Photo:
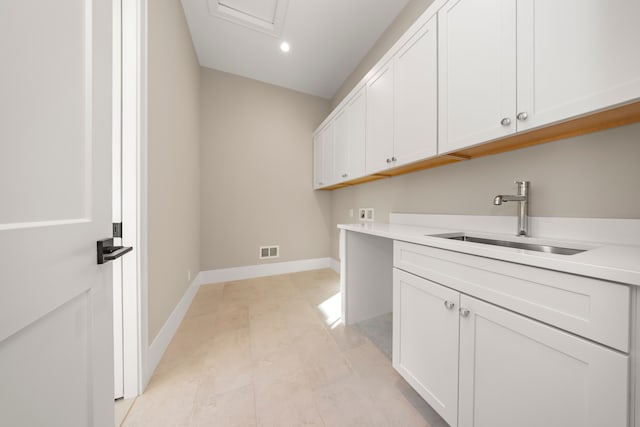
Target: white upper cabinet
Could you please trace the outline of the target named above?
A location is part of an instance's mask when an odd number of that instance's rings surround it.
[[[481,2],[470,0],[451,0],[438,12],[439,28],[439,153],[446,153],[519,132],[586,114],[639,98],[640,94],[640,55],[636,53],[640,39],[640,2],[624,0],[489,0]]]
[[[331,122],[318,132],[314,138],[314,189],[326,187],[335,183],[334,176],[334,162],[333,158],[334,134],[334,122]]]
[[[528,117],[523,121],[518,121],[518,130],[525,130],[601,109],[640,97],[640,2],[633,0],[517,0],[518,47],[518,113],[526,113]]]
[[[366,173],[370,174],[423,159],[437,154],[437,71],[437,31],[436,18],[433,17],[399,48],[394,57],[371,78],[367,84],[367,114]]]
[[[391,161],[393,154],[393,86],[394,82],[393,73],[393,62],[389,62],[375,75],[368,82],[366,88],[366,169],[366,173],[371,174],[387,168]]]
[[[396,166],[436,155],[437,151],[438,84],[437,77],[437,20],[433,16],[400,50],[395,58],[394,125],[394,146],[393,155],[396,159]]]
[[[334,173],[335,182],[340,182],[360,177],[364,175],[365,149],[365,119],[366,115],[365,94],[363,87],[354,97],[350,99],[345,107],[336,115],[334,129]]]
[[[438,12],[439,38],[438,54],[439,72],[439,152],[443,153],[515,133],[516,88],[516,0],[488,0],[480,2],[475,0],[451,0]]]

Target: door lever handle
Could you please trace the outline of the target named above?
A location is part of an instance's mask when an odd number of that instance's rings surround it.
[[[133,247],[114,246],[114,242],[113,238],[106,238],[108,239],[97,240],[97,264],[103,264],[106,262],[114,260],[133,250]]]

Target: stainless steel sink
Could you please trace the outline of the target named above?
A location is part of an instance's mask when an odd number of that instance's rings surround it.
[[[572,255],[587,251],[587,249],[581,249],[555,246],[542,244],[530,243],[519,241],[514,241],[493,239],[484,237],[474,236],[462,233],[451,233],[453,234],[430,235],[428,236],[468,242],[485,244],[504,247],[520,249],[547,253],[565,255]]]

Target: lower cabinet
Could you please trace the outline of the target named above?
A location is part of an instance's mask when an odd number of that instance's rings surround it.
[[[393,290],[394,302],[393,323],[393,366],[422,397],[453,427],[601,427],[624,427],[628,425],[628,382],[629,360],[628,355],[611,349],[401,270],[394,268]]]
[[[460,320],[458,312],[460,293],[400,270],[394,268],[393,303],[393,337],[392,360],[393,366],[420,395],[452,426],[457,426],[458,398],[458,363],[459,341],[458,337]]]

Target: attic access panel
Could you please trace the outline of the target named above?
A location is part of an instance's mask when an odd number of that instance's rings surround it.
[[[210,14],[216,17],[277,37],[281,36],[289,0],[208,0],[209,10]]]

